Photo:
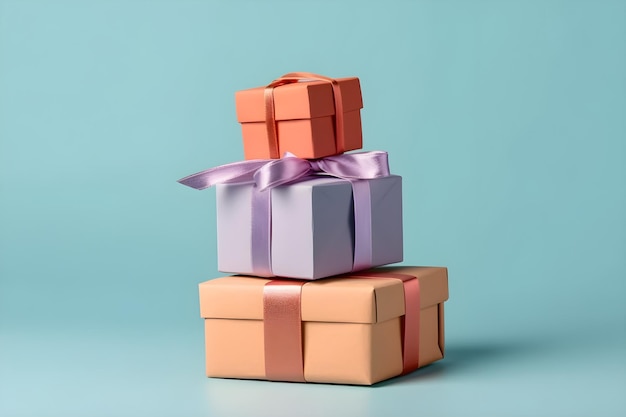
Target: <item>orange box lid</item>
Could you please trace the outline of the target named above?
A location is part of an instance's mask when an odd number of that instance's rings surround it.
[[[328,116],[335,114],[332,86],[329,82],[319,81],[302,81],[294,83],[281,85],[274,88],[275,120],[307,119]],[[257,87],[251,89],[236,91],[235,96],[237,119],[239,123],[252,122],[265,122],[265,108],[264,93],[265,87]],[[340,88],[344,112],[357,110],[363,108],[359,79],[354,77],[336,79]]]
[[[358,323],[372,323],[381,322],[404,315],[404,307],[403,284],[400,280],[383,278],[328,278],[320,280],[306,282],[302,288],[301,312],[303,321]],[[199,284],[201,318],[241,319],[263,320],[263,286],[271,280],[256,277],[240,276],[231,276],[211,280]],[[376,268],[369,272],[379,272],[402,273],[416,276],[420,283],[420,300],[422,309],[448,300],[447,268],[438,267],[417,267],[401,266]],[[358,272],[352,275],[358,277]]]

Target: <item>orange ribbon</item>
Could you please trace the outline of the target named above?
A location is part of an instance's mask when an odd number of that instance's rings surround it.
[[[273,91],[275,87],[287,84],[296,83],[305,80],[316,80],[330,82],[332,86],[335,106],[335,123],[336,153],[339,154],[345,152],[344,124],[343,116],[343,103],[339,84],[337,80],[325,76],[304,72],[295,72],[286,74],[275,80],[266,86],[264,91],[266,131],[268,136],[270,155],[270,159],[275,159],[280,158],[275,114],[274,97]]]
[[[301,309],[301,290],[306,281],[284,280],[272,280],[265,285],[263,298],[264,312],[264,331],[265,365],[266,376],[268,380],[281,381],[306,382],[304,378],[304,366],[302,336]],[[419,281],[415,276],[399,273],[363,272],[341,278],[383,278],[402,280],[404,291],[405,314],[401,319],[402,355],[403,364],[402,375],[412,372],[419,367],[419,332],[420,310],[420,290]]]

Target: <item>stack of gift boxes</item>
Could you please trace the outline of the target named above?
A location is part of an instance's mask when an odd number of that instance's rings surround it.
[[[360,111],[363,106],[359,79],[355,77],[334,79],[310,73],[289,73],[264,86],[236,92],[236,114],[242,128],[245,159],[188,176],[179,182],[197,189],[216,186],[217,218],[218,270],[236,275],[213,279],[200,284],[200,311],[205,323],[206,374],[211,377],[367,385],[410,372],[444,357],[443,302],[448,299],[447,268],[406,266],[380,267],[403,261],[402,196],[402,177],[390,174],[386,152],[346,152],[363,148]]]

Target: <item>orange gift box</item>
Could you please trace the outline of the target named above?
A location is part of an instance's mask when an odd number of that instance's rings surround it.
[[[408,267],[385,267],[338,277],[312,281],[275,281],[255,277],[235,276],[214,279],[199,285],[201,315],[205,321],[206,373],[209,377],[282,380],[306,382],[370,385],[442,359],[444,355],[444,303],[448,298],[447,269],[440,267]],[[281,298],[295,286],[299,300],[295,322],[288,320],[290,305]],[[409,281],[417,286],[417,297],[409,302],[407,296]],[[410,370],[406,365],[409,356],[416,362]],[[290,365],[301,376],[290,377]],[[399,280],[395,276],[407,276],[410,281]],[[282,287],[285,282],[293,286]]]
[[[307,73],[290,73],[276,80],[267,86],[238,91],[235,95],[237,118],[242,127],[245,159],[274,159],[282,157],[286,151],[301,158],[314,159],[362,148],[362,135],[360,110],[363,106],[359,79],[355,77],[334,79]]]

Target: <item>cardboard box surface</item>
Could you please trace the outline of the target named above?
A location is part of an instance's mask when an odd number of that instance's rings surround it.
[[[400,374],[402,369],[401,317],[405,314],[402,284],[399,280],[384,278],[330,278],[324,280],[307,282],[302,286],[301,305],[303,327],[304,375],[308,382],[355,384],[369,385]],[[242,276],[235,276],[210,280],[199,285],[201,316],[205,319],[206,353],[206,371],[208,376],[230,378],[265,379],[263,316],[263,287],[271,280]],[[371,270],[375,272],[403,273],[416,276],[420,282],[420,320],[419,367],[443,358],[444,352],[443,302],[448,299],[447,269],[435,267],[386,267]]]
[[[242,126],[245,159],[261,159],[281,157],[285,152],[290,152],[301,158],[319,158],[339,153],[336,144],[335,119],[336,111],[331,83],[321,81],[308,81],[282,85],[273,89],[275,117],[277,130],[279,155],[271,156],[266,128],[264,87],[260,87],[239,91],[235,95],[237,119]],[[359,80],[355,77],[337,79],[341,93],[343,105],[345,151],[360,149],[362,145],[360,110],[363,106]]]

